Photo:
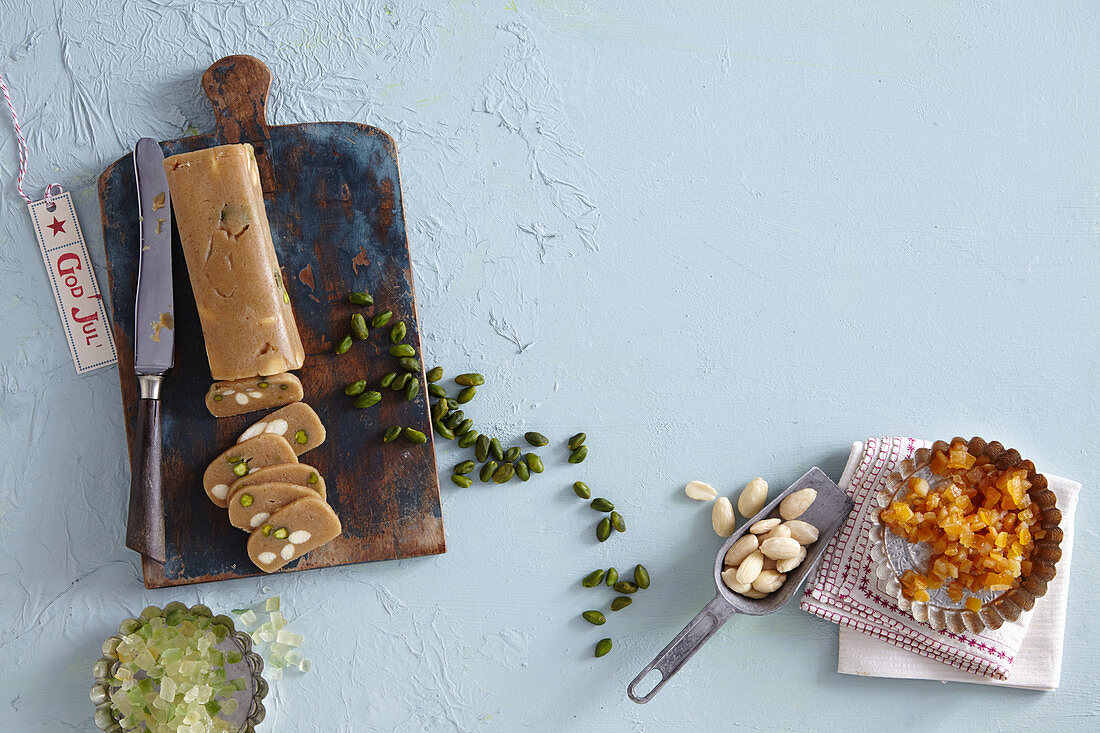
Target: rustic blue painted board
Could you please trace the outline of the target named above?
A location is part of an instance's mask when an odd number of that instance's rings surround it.
[[[384,374],[399,368],[389,353],[389,326],[374,331],[344,356],[334,355],[333,344],[347,333],[350,315],[359,310],[346,300],[350,292],[369,289],[376,301],[364,314],[389,310],[409,328],[405,341],[421,351],[394,140],[378,129],[357,123],[317,123],[268,127],[264,121],[266,67],[250,57],[229,57],[212,66],[203,79],[219,117],[217,132],[161,143],[166,156],[221,144],[248,141],[256,147],[272,234],[308,358],[300,374],[307,402],[316,408],[328,430],[327,442],[300,458],[321,470],[328,487],[328,499],[344,524],[343,536],[288,565],[285,571],[445,552],[445,545],[433,444],[414,445],[403,440],[383,445],[381,435],[391,425],[411,426],[431,435],[425,390],[408,403],[399,393],[383,389],[383,401],[369,410],[355,410],[341,390],[346,383],[363,378],[376,385]],[[255,575],[259,572],[246,556],[246,535],[228,525],[225,511],[206,500],[200,481],[205,467],[263,412],[215,420],[202,402],[211,381],[200,325],[178,237],[174,237],[174,271],[176,302],[176,366],[166,375],[162,392],[166,564],[143,559],[145,585],[159,587]],[[132,369],[133,314],[139,236],[132,155],[109,166],[99,181],[114,330],[119,348],[119,372],[130,442],[136,418],[136,386]]]

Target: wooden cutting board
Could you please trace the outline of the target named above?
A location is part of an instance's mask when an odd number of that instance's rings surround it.
[[[333,344],[347,334],[350,315],[359,310],[346,301],[350,292],[368,290],[376,303],[365,315],[390,309],[409,329],[405,341],[421,351],[396,152],[393,139],[375,127],[347,122],[268,126],[265,109],[272,78],[270,70],[254,56],[230,56],[218,61],[203,74],[202,84],[214,107],[217,128],[213,133],[160,143],[166,156],[222,144],[249,142],[255,147],[272,234],[306,353],[305,365],[299,372],[307,402],[315,408],[327,427],[328,441],[300,458],[325,476],[329,502],[342,520],[344,532],[337,540],[304,556],[280,572],[441,553],[445,547],[433,441],[417,446],[402,439],[385,445],[380,438],[390,425],[412,426],[432,436],[425,389],[411,402],[385,388],[383,402],[365,410],[354,409],[342,390],[351,380],[364,379],[375,385],[384,374],[399,368],[389,353],[389,327],[375,330],[343,356],[334,355]],[[177,365],[166,375],[162,389],[164,511],[167,562],[163,565],[143,556],[144,585],[151,588],[260,575],[246,554],[247,534],[230,526],[225,512],[206,499],[200,478],[207,465],[264,412],[217,420],[205,409],[204,396],[212,381],[184,258],[173,233]],[[133,320],[139,240],[133,156],[126,156],[108,167],[98,181],[122,397],[130,446],[136,421],[137,390],[133,369]]]

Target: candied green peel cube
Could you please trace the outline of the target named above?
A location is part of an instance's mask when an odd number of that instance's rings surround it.
[[[238,615],[242,625],[251,628],[249,634],[252,639],[254,651],[265,657],[268,667],[263,676],[270,682],[284,678],[284,670],[295,669],[304,674],[311,670],[312,663],[297,650],[305,641],[304,635],[291,631],[287,628],[288,622],[282,611],[281,598],[273,595],[249,607],[234,609],[233,613]]]
[[[233,696],[247,688],[248,680],[238,676],[227,684],[226,662],[233,660],[241,661],[243,656],[240,651],[227,653],[215,647],[228,637],[229,628],[204,614],[174,607],[165,612],[150,606],[136,620],[123,624],[121,638],[110,642],[119,661],[108,694],[112,714],[124,729],[173,730],[198,730],[225,733],[237,729],[225,719],[236,711],[241,703]]]

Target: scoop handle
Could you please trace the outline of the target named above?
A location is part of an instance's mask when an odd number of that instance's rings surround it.
[[[640,704],[648,702],[710,638],[736,611],[721,595],[717,596],[695,616],[688,624],[631,682],[627,688],[628,697],[635,702]],[[636,695],[634,689],[654,668],[661,672],[661,679],[655,687],[643,696]]]

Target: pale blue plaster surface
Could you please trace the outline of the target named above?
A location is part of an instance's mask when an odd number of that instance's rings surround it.
[[[23,204],[15,193],[15,139],[0,122],[0,627],[0,730],[25,733],[91,729],[88,668],[119,618],[173,598],[228,610],[270,591],[281,593],[296,624],[307,628],[314,673],[274,685],[267,729],[274,731],[884,729],[914,717],[922,730],[1095,729],[1098,703],[1096,520],[1100,237],[1100,13],[1095,3],[854,2],[582,2],[578,0],[363,2],[1,0],[0,63],[23,113],[31,149],[30,183],[36,191],[54,179],[73,191],[93,256],[103,265],[95,178],[142,134],[168,139],[213,125],[197,77],[217,57],[240,51],[259,55],[274,69],[273,123],[352,119],[377,125],[397,138],[427,362],[487,373],[473,412],[479,424],[512,436],[536,428],[559,440],[581,428],[590,434],[591,458],[576,468],[548,449],[548,471],[529,485],[442,491],[449,552],[440,557],[154,592],[141,589],[135,556],[121,546],[128,471],[116,373],[74,375]],[[1045,470],[1083,481],[1062,686],[1050,695],[967,685],[853,678],[836,674],[837,629],[792,608],[768,618],[735,618],[649,706],[627,701],[624,686],[711,596],[710,565],[717,544],[705,509],[681,496],[683,482],[699,477],[730,494],[758,473],[781,487],[815,463],[837,478],[850,440],[888,433],[936,437],[984,435],[1018,447]],[[577,620],[594,595],[577,583],[593,567],[639,562],[651,569],[654,586],[601,630]],[[592,538],[593,513],[572,497],[568,484],[580,478],[624,507],[630,532],[601,546]],[[610,657],[592,661],[591,647],[605,632],[617,641]],[[443,478],[458,452],[440,449]]]

